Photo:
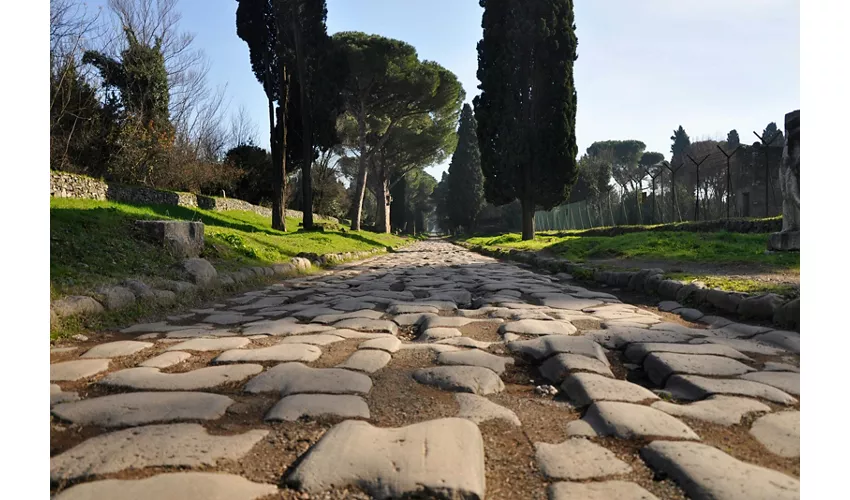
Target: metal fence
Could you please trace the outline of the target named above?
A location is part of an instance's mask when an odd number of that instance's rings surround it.
[[[537,211],[535,214],[535,227],[536,231],[563,230],[588,229],[594,227],[605,225],[604,221],[598,220],[598,215],[593,212],[586,201],[581,201],[575,203],[567,204],[556,207],[549,211]]]

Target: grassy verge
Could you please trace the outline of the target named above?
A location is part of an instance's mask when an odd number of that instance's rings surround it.
[[[542,232],[532,241],[521,241],[521,234],[511,233],[493,237],[473,237],[466,240],[470,243],[487,247],[542,251],[575,262],[583,262],[595,259],[636,259],[725,264],[758,264],[779,269],[799,269],[799,253],[765,253],[768,234],[748,234],[724,232],[706,233],[676,232],[639,232],[610,237],[559,235]]]
[[[351,252],[399,246],[406,240],[392,235],[349,231],[338,227],[324,232],[297,232],[299,220],[287,218],[287,232],[272,230],[269,219],[253,212],[234,211],[218,212],[167,205],[133,205],[104,201],[50,198],[51,223],[50,230],[51,299],[89,291],[101,284],[112,283],[127,278],[175,278],[173,266],[177,261],[163,249],[138,237],[133,223],[137,220],[195,220],[205,223],[206,247],[204,257],[223,270],[285,262],[303,252],[320,254],[340,252]]]
[[[669,273],[664,276],[670,279],[688,282],[696,280],[701,281],[706,284],[707,287],[731,291],[755,294],[764,293],[774,293],[778,295],[790,298],[799,296],[799,289],[790,285],[778,283],[773,283],[749,279],[731,278],[720,276],[713,276],[699,275],[684,273]]]
[[[711,288],[750,293],[775,293],[788,297],[800,296],[798,287],[785,283],[740,277],[722,277],[724,266],[737,265],[745,269],[734,274],[745,275],[749,265],[754,274],[775,272],[798,274],[800,266],[799,253],[765,253],[768,234],[718,232],[648,231],[610,236],[583,236],[576,234],[540,232],[533,241],[521,241],[521,235],[514,233],[492,236],[466,238],[465,242],[494,249],[512,249],[541,252],[577,263],[587,263],[598,269],[634,271],[639,269],[644,262],[669,262],[667,278],[685,281],[700,280]],[[694,269],[688,270],[690,263]],[[710,271],[714,265],[716,272]]]

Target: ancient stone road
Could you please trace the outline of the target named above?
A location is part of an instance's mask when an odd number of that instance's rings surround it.
[[[664,303],[660,310],[620,303],[616,290],[591,291],[562,275],[544,275],[478,255],[441,241],[427,241],[319,276],[289,280],[157,323],[133,327],[51,352],[51,490],[58,499],[135,499],[396,498],[417,492],[436,498],[652,499],[656,498],[799,499],[799,334],[743,325],[710,315],[693,324],[679,318],[689,312],[677,304]]]

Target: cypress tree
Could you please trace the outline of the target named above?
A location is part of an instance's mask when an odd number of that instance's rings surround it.
[[[522,208],[523,240],[534,239],[534,214],[537,209],[549,210],[566,200],[578,176],[575,130],[576,98],[573,77],[573,68],[577,47],[572,0],[479,0],[484,10],[482,23],[483,37],[478,46],[479,61],[478,74],[480,94],[474,101],[486,199],[496,205],[504,205],[519,198]]]
[[[473,230],[484,203],[483,174],[481,168],[481,161],[476,130],[476,124],[472,109],[469,105],[465,104],[462,111],[459,124],[457,146],[449,167],[448,183],[451,217],[453,224],[461,227],[468,232]]]

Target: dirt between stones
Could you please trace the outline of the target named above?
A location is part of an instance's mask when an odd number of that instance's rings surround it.
[[[515,412],[524,425],[516,427],[500,420],[492,420],[479,424],[485,446],[487,499],[546,499],[549,481],[538,470],[534,449],[535,442],[558,444],[567,439],[565,424],[582,417],[581,413],[560,397],[539,396],[533,386],[550,383],[543,380],[534,364],[515,356],[516,365],[509,365],[502,377],[506,387],[503,392],[487,396],[489,400]],[[303,419],[297,422],[263,423],[264,414],[280,399],[276,394],[245,395],[240,391],[246,380],[205,391],[229,396],[235,401],[220,420],[198,422],[212,434],[240,434],[252,429],[266,429],[271,432],[239,461],[220,461],[216,466],[192,468],[197,471],[217,471],[238,474],[252,481],[278,485],[283,489],[263,499],[366,499],[371,498],[356,487],[340,488],[317,495],[311,495],[286,488],[283,481],[296,462],[327,430],[344,419],[333,417]],[[452,393],[418,383],[411,377],[414,369],[436,365],[436,353],[429,349],[396,351],[387,366],[370,375],[374,386],[365,398],[371,413],[370,424],[380,427],[399,427],[434,419],[456,416],[459,408]],[[800,476],[800,459],[783,459],[770,453],[748,433],[755,416],[750,415],[742,425],[727,427],[679,417],[707,443],[746,462],[767,467],[795,477]],[[610,478],[635,482],[661,499],[685,499],[683,492],[672,480],[658,476],[643,462],[638,453],[650,440],[625,440],[614,438],[591,438],[634,468],[631,473]],[[115,358],[108,371],[78,382],[59,382],[63,390],[78,391],[82,397],[128,392],[120,389],[101,387],[94,383],[108,373],[131,367],[162,352],[172,343],[156,343],[154,347],[131,356]],[[65,451],[91,437],[118,429],[107,430],[69,425],[52,418],[51,456]],[[312,367],[332,367],[344,361],[365,339],[350,339],[320,347],[323,354],[317,361],[305,364]],[[500,324],[492,322],[474,322],[459,328],[463,335],[481,341],[495,342],[502,340],[498,332]],[[617,297],[661,316],[665,321],[693,328],[706,328],[702,325],[684,321],[677,315],[663,312],[626,292],[616,290]],[[106,340],[134,340],[137,334],[113,334],[106,338],[93,337],[75,352],[51,354],[51,362],[75,359],[93,345]],[[162,371],[176,373],[207,366],[219,352],[191,352],[191,359]],[[97,478],[139,479],[165,472],[175,472],[176,468],[154,467],[101,476]],[[639,376],[640,370],[627,370],[621,351],[611,350],[608,356],[617,379]],[[252,341],[251,349],[279,343],[280,336]],[[495,344],[486,350],[494,354],[507,355],[503,344]],[[780,357],[755,357],[757,366],[768,360],[779,361]],[[55,494],[71,484],[51,485],[51,492]],[[768,403],[775,411],[785,407]],[[274,366],[277,362],[259,364]],[[609,288],[598,288],[611,293]]]

